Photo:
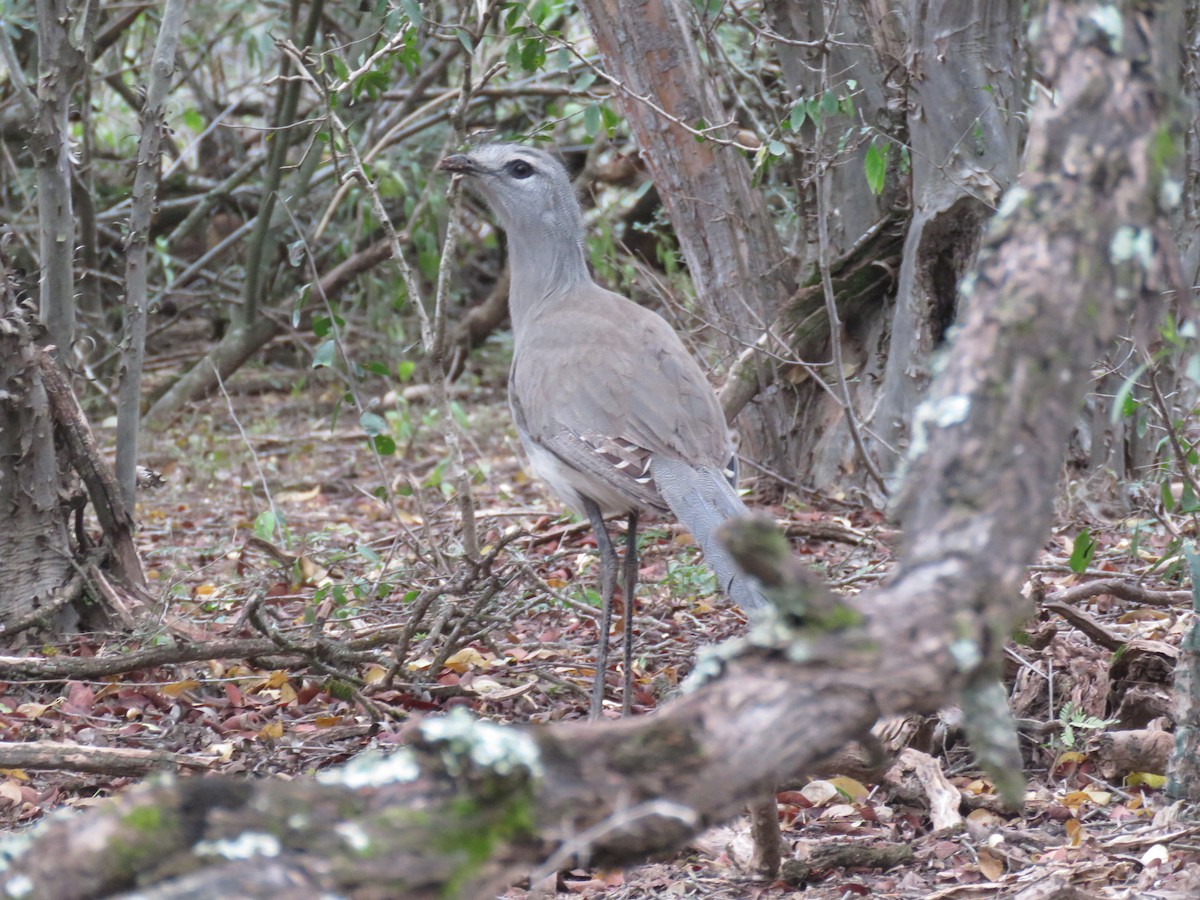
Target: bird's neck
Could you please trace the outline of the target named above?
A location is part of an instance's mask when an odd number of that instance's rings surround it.
[[[572,290],[593,283],[584,257],[582,237],[573,237],[559,233],[536,234],[524,233],[519,241],[509,238],[509,260],[511,277],[509,306],[516,339],[520,340],[521,335],[529,324],[555,307],[570,301]]]

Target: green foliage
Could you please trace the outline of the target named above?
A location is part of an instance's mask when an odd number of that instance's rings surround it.
[[[1182,547],[1182,552],[1187,562],[1193,598],[1193,610],[1200,612],[1200,554],[1194,541],[1186,541]],[[1192,631],[1195,635],[1197,626],[1193,624]]]
[[[882,193],[884,187],[887,168],[887,161],[889,145],[877,139],[872,139],[867,149],[864,159],[864,171],[869,189],[873,194],[878,195]]]
[[[857,82],[849,79],[845,84],[845,91],[829,90],[814,96],[799,98],[793,105],[788,118],[784,120],[787,128],[793,132],[799,132],[806,121],[810,121],[818,128],[825,126],[830,118],[838,114],[849,115],[853,114],[855,109],[853,95],[857,87]]]
[[[697,553],[691,553],[685,558],[669,560],[667,564],[666,584],[673,598],[683,600],[693,600],[698,597],[710,596],[718,592],[716,580],[710,568],[699,560]]]
[[[253,527],[253,533],[255,537],[265,541],[272,541],[275,537],[276,530],[282,527],[277,518],[275,511],[270,508],[259,513],[255,520]]]
[[[1058,718],[1060,729],[1057,738],[1058,745],[1065,750],[1076,750],[1080,745],[1080,738],[1077,732],[1082,731],[1089,731],[1093,732],[1102,730],[1116,721],[1111,719],[1102,719],[1086,714],[1072,702],[1067,702],[1060,710]]]
[[[1077,535],[1073,543],[1072,553],[1068,563],[1071,570],[1079,575],[1085,572],[1090,565],[1097,547],[1094,537],[1088,529],[1083,529]]]
[[[1160,329],[1160,340],[1154,350],[1125,374],[1113,397],[1108,411],[1113,424],[1124,419],[1129,430],[1139,440],[1157,436],[1153,448],[1155,464],[1148,469],[1142,486],[1147,497],[1158,502],[1158,517],[1185,516],[1192,518],[1192,528],[1197,527],[1200,510],[1200,437],[1193,428],[1198,410],[1191,405],[1200,390],[1200,350],[1195,323],[1189,319],[1177,320],[1169,315]],[[1173,536],[1151,569],[1172,582],[1181,580],[1187,575],[1182,538]],[[1176,385],[1174,397],[1167,399],[1160,384],[1171,383],[1173,378]],[[1138,548],[1142,546],[1140,524],[1136,524],[1134,539]],[[1172,525],[1167,530],[1176,534],[1180,529]]]

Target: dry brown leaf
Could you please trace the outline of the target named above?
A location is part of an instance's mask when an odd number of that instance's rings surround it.
[[[178,697],[185,692],[193,690],[199,687],[200,683],[198,680],[189,678],[163,685],[160,689],[161,693],[173,698]]]
[[[1064,829],[1067,836],[1071,847],[1078,847],[1081,843],[1086,833],[1080,821],[1076,818],[1071,818],[1065,822]]]
[[[1006,862],[1003,856],[988,848],[984,847],[978,851],[978,863],[981,874],[989,881],[995,882],[1002,878],[1006,869]]]
[[[478,668],[484,668],[487,664],[486,658],[477,650],[471,647],[465,647],[450,656],[444,663],[444,667],[459,674],[463,674],[473,667]]]
[[[868,788],[855,779],[844,776],[838,776],[827,780],[831,784],[852,801],[858,803],[865,801],[869,794]]]
[[[12,780],[6,780],[0,784],[0,801],[7,801],[13,805],[20,805],[24,800],[21,787]]]

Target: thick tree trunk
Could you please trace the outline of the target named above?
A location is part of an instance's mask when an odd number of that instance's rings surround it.
[[[12,308],[5,297],[0,326],[0,523],[0,634],[52,602],[74,572],[69,526],[69,511],[64,501],[78,486],[58,452],[48,398],[37,373],[36,350],[28,332],[36,317],[30,308]]]
[[[86,421],[61,367],[37,341],[45,336],[31,302],[17,300],[0,258],[0,524],[0,636],[11,646],[12,635],[32,626],[49,627],[57,633],[72,630],[82,617],[91,628],[106,625],[114,618],[129,627],[150,602],[139,558],[133,542],[133,523],[118,494],[114,478],[99,454]],[[90,496],[101,532],[98,548],[84,532],[82,514]],[[89,583],[105,602],[87,604],[78,602]],[[149,610],[157,627],[162,621],[162,610]]]
[[[840,290],[843,367],[853,390],[854,416],[862,422],[869,454],[884,472],[895,471],[906,446],[913,410],[928,389],[930,360],[956,316],[957,283],[973,262],[982,231],[1001,194],[1015,177],[1025,86],[1020,2],[863,2],[841,4],[772,4],[773,19],[783,36],[812,43],[831,38],[831,44],[812,47],[779,42],[776,51],[790,82],[805,96],[854,96],[854,117],[874,127],[876,149],[888,152],[889,166],[882,193],[876,198],[868,189],[863,163],[868,143],[863,137],[839,149],[855,123],[847,113],[832,113],[812,135],[815,145],[804,179],[827,177],[832,205],[813,210],[828,223],[832,254],[843,254],[890,210],[901,204],[909,209],[893,302],[855,309]],[[851,437],[850,424],[839,399],[810,381],[797,387],[797,407],[774,427],[792,432],[790,470],[818,484],[835,482],[844,488],[866,485],[865,470]],[[910,170],[906,179],[900,161],[902,146],[907,148]]]
[[[1031,124],[1030,168],[991,228],[957,339],[916,423],[905,508],[907,536],[894,577],[852,601],[862,624],[831,632],[812,621],[761,628],[708,664],[714,678],[651,717],[611,723],[578,723],[518,730],[454,717],[418,723],[405,750],[330,774],[323,784],[189,780],[140,790],[87,815],[53,823],[3,877],[11,893],[71,900],[161,883],[161,896],[274,895],[319,896],[486,897],[538,866],[626,863],[669,851],[798,770],[810,771],[885,714],[935,711],[990,667],[1024,609],[1018,589],[1050,526],[1053,494],[1071,425],[1087,390],[1091,365],[1135,312],[1158,311],[1172,244],[1154,242],[1167,220],[1159,206],[1171,165],[1161,151],[1172,143],[1180,18],[1174,2],[1129,1],[1123,23],[1100,17],[1095,4],[1050,3],[1040,66],[1055,90],[1055,104],[1039,103]],[[787,574],[799,561],[750,553],[756,572]],[[809,610],[835,600],[809,588]]]
[[[829,230],[829,254],[852,267],[869,258],[861,244],[904,233],[904,253],[894,269],[883,256],[869,260],[897,279],[864,291],[852,283],[839,289],[843,373],[832,372],[823,297],[795,289],[796,262],[787,256],[761,194],[751,187],[745,156],[731,147],[699,142],[684,125],[727,122],[729,117],[712,87],[714,79],[695,50],[700,39],[691,16],[677,0],[646,0],[632,4],[587,0],[583,5],[604,64],[620,83],[626,115],[647,160],[685,254],[703,313],[730,333],[727,349],[741,350],[770,329],[828,385],[843,375],[851,381],[854,418],[864,424],[872,457],[885,472],[899,465],[915,405],[928,389],[930,360],[955,317],[957,283],[974,259],[983,227],[1016,172],[1026,75],[1020,2],[866,1],[836,4],[768,3],[767,13],[782,39],[775,46],[792,99],[830,97],[853,104],[852,111],[826,104],[818,122],[806,121],[794,167],[798,250],[809,264],[817,257],[815,217],[822,216]],[[866,470],[855,447],[842,399],[799,368],[779,374],[761,355],[745,355],[723,397],[730,412],[759,392],[739,421],[748,453],[771,469],[821,484],[864,486]],[[863,169],[870,143],[891,160],[881,194],[872,194]],[[812,186],[820,178],[830,179],[828,208],[819,208]],[[886,302],[878,287],[895,290],[896,303]],[[796,321],[826,324],[797,330]],[[908,153],[909,171],[901,165],[902,147]],[[907,226],[895,212],[907,207]]]
[[[797,3],[792,0],[772,0],[764,5],[775,30],[789,42],[777,41],[773,48],[786,79],[787,90],[792,101],[820,99],[826,92],[850,101],[852,108],[823,113],[821,130],[808,117],[799,133],[801,144],[793,182],[803,194],[803,209],[807,224],[797,243],[809,250],[809,264],[815,263],[816,228],[811,222],[817,214],[816,192],[810,187],[821,166],[836,162],[827,172],[836,205],[825,212],[832,254],[837,258],[851,251],[858,241],[905,200],[908,190],[894,171],[879,194],[872,193],[863,172],[871,135],[855,133],[861,121],[880,131],[879,143],[895,164],[906,135],[902,85],[892,73],[901,69],[906,48],[896,18],[873,8],[871,3]],[[855,134],[843,148],[838,146],[849,132]]]
[[[973,264],[983,230],[1001,196],[1016,177],[1026,82],[1021,38],[1025,27],[1020,0],[923,0],[913,3],[907,20],[908,42],[905,66],[909,89],[908,137],[911,145],[912,184],[910,221],[879,394],[860,398],[862,411],[871,411],[871,424],[882,439],[875,444],[882,461],[889,459],[887,445],[901,449],[908,445],[912,413],[929,388],[931,357],[956,319],[958,283]]]

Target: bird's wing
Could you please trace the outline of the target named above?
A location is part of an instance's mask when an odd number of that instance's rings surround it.
[[[726,468],[732,453],[732,442],[713,389],[672,328],[659,316],[618,295],[590,285],[587,303],[573,302],[544,317],[525,336],[514,358],[509,394],[523,409],[529,435],[549,443],[563,431],[607,452],[613,449],[604,440],[644,450],[649,457],[663,455],[697,464]],[[621,329],[612,329],[613,320],[623,323]],[[604,335],[603,340],[588,340],[594,335]]]

